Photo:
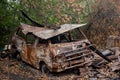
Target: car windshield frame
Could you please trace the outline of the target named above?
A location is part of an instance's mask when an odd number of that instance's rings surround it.
[[[52,44],[63,43],[73,42],[87,39],[87,38],[83,32],[78,28],[75,29],[70,31],[69,31],[54,37],[50,38]],[[72,34],[76,32],[77,32],[76,34],[78,35]],[[81,34],[82,38],[78,37],[79,36],[80,36]],[[75,30],[75,31],[74,32],[74,30]],[[73,31],[73,32],[72,33],[72,31]],[[76,39],[75,40],[75,38],[76,38]]]

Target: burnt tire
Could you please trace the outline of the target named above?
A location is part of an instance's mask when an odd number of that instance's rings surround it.
[[[19,61],[21,60],[21,56],[19,51],[16,50],[14,53],[11,53],[10,58],[15,59]]]
[[[0,58],[7,58],[8,57],[8,53],[0,53]]]
[[[44,74],[49,75],[50,73],[50,72],[46,64],[41,64],[40,69],[41,73]]]

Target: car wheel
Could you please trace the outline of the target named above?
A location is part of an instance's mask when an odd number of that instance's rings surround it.
[[[8,57],[8,53],[0,53],[0,58],[4,58]]]
[[[41,64],[40,71],[41,69],[42,74],[44,74],[48,75],[50,73],[49,69],[48,69],[46,64]]]

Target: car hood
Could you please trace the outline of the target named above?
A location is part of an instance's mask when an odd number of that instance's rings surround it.
[[[54,55],[63,54],[64,53],[73,51],[83,47],[84,45],[84,43],[91,43],[86,39],[84,40],[73,42],[66,43],[52,44],[51,46],[52,52]]]

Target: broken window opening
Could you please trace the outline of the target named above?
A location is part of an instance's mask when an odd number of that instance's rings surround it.
[[[16,34],[20,37],[24,39],[26,38],[25,34],[23,33],[21,29],[19,29]]]
[[[30,44],[34,44],[36,39],[36,36],[35,36],[30,33],[26,35],[26,42]]]
[[[76,29],[71,31],[70,31],[63,34],[61,34],[57,36],[53,37],[50,39],[52,44],[63,43],[71,42],[81,40],[83,40],[87,38],[81,33],[82,32],[78,30],[80,29]]]
[[[82,31],[79,31],[79,28],[76,29],[71,31],[72,42],[73,41],[83,40],[87,38],[80,32]]]
[[[48,40],[46,40],[39,38],[39,43],[41,44],[48,43]]]

